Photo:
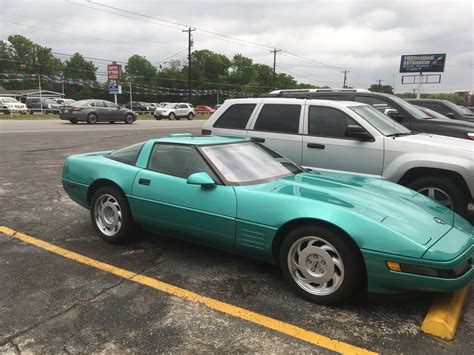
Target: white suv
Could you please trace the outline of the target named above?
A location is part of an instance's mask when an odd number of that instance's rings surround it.
[[[248,98],[227,100],[209,119],[203,126],[202,134],[210,134],[251,137],[295,162],[305,166],[325,170],[381,177],[404,185],[433,198],[461,214],[466,214],[468,205],[474,198],[474,142],[451,137],[414,133],[371,106],[362,103],[326,100],[287,98]]]
[[[21,113],[26,114],[28,111],[27,106],[23,103],[22,103],[11,97],[0,97],[0,103],[4,114]]]
[[[181,118],[187,118],[188,120],[192,120],[196,113],[194,108],[192,104],[188,103],[168,103],[162,107],[159,107],[155,110],[154,115],[155,119],[160,120],[163,118],[167,118],[170,120],[178,120]]]

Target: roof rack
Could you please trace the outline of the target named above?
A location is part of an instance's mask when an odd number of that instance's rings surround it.
[[[369,90],[357,88],[317,88],[315,89],[291,89],[275,90],[270,92],[269,94],[300,93],[335,93],[346,92],[350,93],[359,92],[370,92]]]

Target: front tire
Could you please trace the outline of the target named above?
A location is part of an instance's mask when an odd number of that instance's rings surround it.
[[[467,214],[468,203],[468,199],[466,194],[458,184],[450,178],[442,176],[437,177],[435,176],[425,176],[409,181],[406,186],[424,195],[433,199],[447,207],[453,210],[457,213],[464,216]]]
[[[353,295],[359,288],[365,271],[360,251],[348,236],[325,227],[307,225],[298,227],[290,232],[283,241],[279,253],[279,261],[283,276],[297,294],[308,301],[320,304],[334,304],[343,302]]]
[[[69,120],[71,124],[77,124],[78,122],[78,120],[76,119],[71,119]]]
[[[94,113],[92,113],[88,115],[87,119],[87,123],[90,124],[96,124],[98,122],[98,118],[96,114]]]
[[[128,124],[132,124],[134,122],[134,118],[132,114],[127,114],[125,118],[125,123]]]
[[[195,115],[191,112],[187,115],[187,119],[189,120],[193,120],[194,116]]]
[[[170,113],[169,116],[169,120],[175,120],[176,119],[176,115],[174,113]]]
[[[91,201],[90,210],[90,215],[93,226],[99,236],[108,243],[115,244],[121,243],[129,238],[133,224],[127,200],[123,194],[118,189],[111,186],[106,186],[98,189],[94,194]]]

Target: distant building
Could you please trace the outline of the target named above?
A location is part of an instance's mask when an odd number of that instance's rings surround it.
[[[7,90],[2,86],[0,86],[0,97],[13,97],[19,100],[24,99],[28,97],[46,97],[57,98],[64,97],[63,93],[47,90],[42,90],[41,93],[38,89],[18,90]]]

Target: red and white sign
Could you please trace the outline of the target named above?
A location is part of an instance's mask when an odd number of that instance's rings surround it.
[[[119,64],[110,64],[107,69],[108,75],[108,80],[120,80],[121,78],[121,65]]]

